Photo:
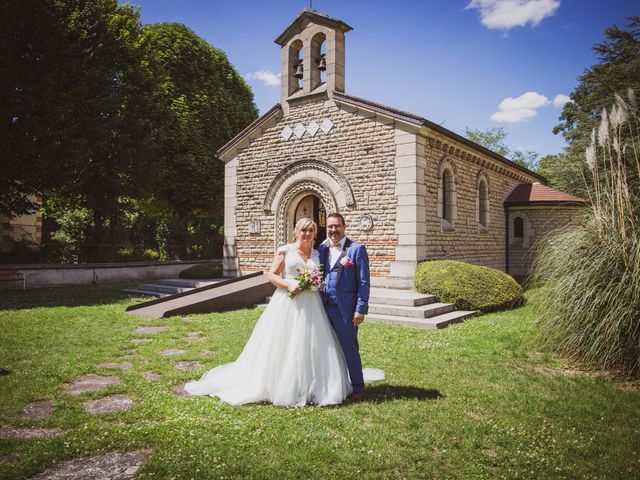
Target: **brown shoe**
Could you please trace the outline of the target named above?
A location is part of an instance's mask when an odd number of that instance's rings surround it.
[[[364,392],[360,392],[356,393],[352,393],[350,400],[353,403],[359,403],[363,401],[364,401]]]

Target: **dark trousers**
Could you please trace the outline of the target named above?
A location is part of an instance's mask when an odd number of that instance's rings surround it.
[[[353,325],[353,317],[344,319],[337,305],[325,304],[325,309],[335,331],[345,356],[354,394],[363,392],[364,388],[363,376],[361,360],[359,352],[359,347],[357,338],[358,328]]]

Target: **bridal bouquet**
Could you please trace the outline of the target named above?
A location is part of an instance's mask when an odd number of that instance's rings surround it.
[[[321,267],[314,267],[309,269],[305,268],[298,269],[299,275],[294,277],[302,291],[312,289],[316,290],[321,289],[323,285],[322,272]],[[290,292],[289,292],[289,298],[296,295]]]

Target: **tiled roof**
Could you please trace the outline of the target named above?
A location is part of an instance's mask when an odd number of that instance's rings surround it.
[[[523,183],[518,185],[507,198],[504,203],[506,205],[537,205],[560,204],[587,205],[589,202],[581,198],[557,190],[536,182],[531,184]]]

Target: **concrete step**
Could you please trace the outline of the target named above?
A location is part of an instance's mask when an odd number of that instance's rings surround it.
[[[153,283],[155,284],[143,284],[138,286],[137,288],[143,290],[151,291],[155,291],[161,294],[167,294],[171,295],[179,293],[186,291],[192,290],[192,288],[184,287],[180,287],[164,285]]]
[[[416,306],[389,305],[381,304],[369,304],[369,314],[375,314],[397,316],[408,318],[419,318],[423,319],[432,317],[453,311],[455,308],[454,304],[435,302],[426,305]]]
[[[371,288],[369,302],[371,304],[380,304],[404,306],[420,306],[435,302],[436,301],[435,296],[427,294],[422,294],[414,291],[382,288]]]
[[[370,314],[366,316],[366,321],[380,321],[410,327],[429,329],[442,329],[453,323],[460,323],[466,318],[470,317],[478,313],[474,311],[453,311],[425,319],[417,318],[409,318],[404,316],[390,315]]]
[[[163,279],[154,282],[154,284],[169,286],[179,287],[184,288],[197,288],[215,283],[224,279],[199,280],[181,279]]]
[[[136,288],[133,288],[129,289],[124,289],[120,292],[134,294],[136,295],[153,296],[157,298],[162,298],[170,295],[171,294],[162,293],[156,292],[158,291],[143,290]]]

